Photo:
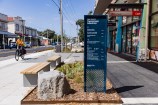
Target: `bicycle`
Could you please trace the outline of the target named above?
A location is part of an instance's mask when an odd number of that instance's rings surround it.
[[[17,62],[19,59],[20,56],[23,60],[24,59],[24,55],[25,55],[23,51],[23,49],[17,49],[15,53],[15,58]]]

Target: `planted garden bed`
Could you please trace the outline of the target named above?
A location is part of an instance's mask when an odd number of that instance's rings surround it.
[[[83,63],[81,62],[76,62],[78,63],[70,64],[66,64],[56,69],[63,72],[66,76],[68,80],[71,87],[71,93],[61,98],[56,99],[42,100],[38,99],[37,92],[37,87],[30,92],[21,102],[22,105],[31,105],[36,104],[36,105],[40,104],[44,105],[49,104],[59,104],[64,103],[75,104],[83,103],[81,104],[92,103],[105,103],[118,104],[122,103],[121,98],[117,93],[113,87],[109,80],[107,80],[106,85],[107,89],[106,94],[104,93],[94,93],[96,92],[90,93],[85,93],[83,87],[84,87],[83,78]]]

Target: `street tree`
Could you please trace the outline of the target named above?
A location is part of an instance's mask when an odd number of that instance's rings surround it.
[[[80,19],[76,21],[76,25],[78,25],[80,27],[78,35],[80,40],[80,41],[84,41],[84,20],[82,19]]]

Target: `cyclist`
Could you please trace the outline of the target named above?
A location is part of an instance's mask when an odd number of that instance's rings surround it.
[[[19,39],[18,38],[16,42],[17,46],[17,49],[19,49],[21,54],[22,54],[22,52],[24,49],[24,43],[21,37]]]

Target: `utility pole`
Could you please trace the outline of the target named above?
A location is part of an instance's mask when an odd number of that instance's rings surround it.
[[[77,39],[78,47],[80,42],[79,39],[79,35],[78,24],[77,26]]]
[[[61,52],[63,52],[63,17],[62,4],[62,0],[60,0],[60,22],[61,28],[60,26],[61,30]]]

